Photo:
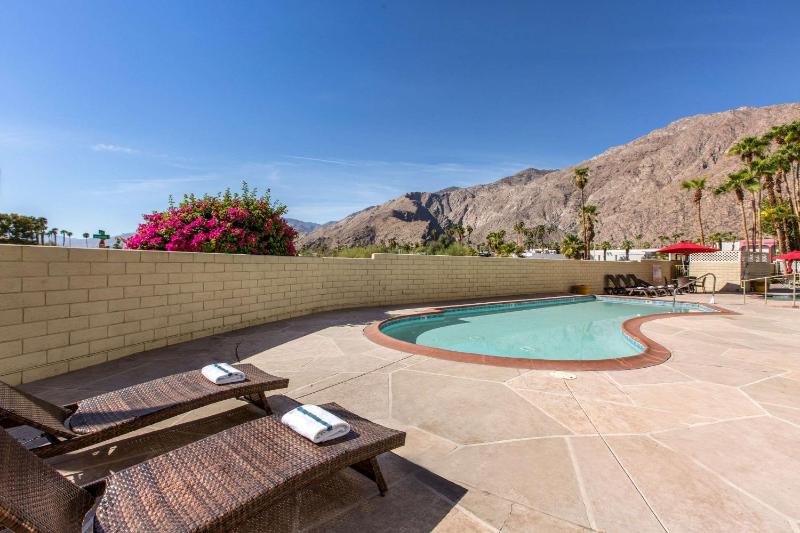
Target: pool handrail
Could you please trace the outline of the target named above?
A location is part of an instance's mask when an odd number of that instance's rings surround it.
[[[698,280],[705,280],[708,276],[712,277],[712,296],[709,304],[715,304],[716,284],[716,278],[715,274],[709,272],[695,278],[681,285],[676,284],[672,289],[672,294],[673,298],[672,302],[674,307],[676,303],[676,297],[679,290],[685,289],[693,285],[696,285]]]
[[[762,280],[764,281],[764,304],[767,305],[768,299],[768,280],[776,278],[786,279],[787,277],[791,277],[792,283],[792,308],[798,308],[797,301],[797,285],[800,280],[800,272],[793,272],[790,274],[786,273],[775,275],[754,277],[740,280],[743,297],[743,305],[746,304],[746,282]]]

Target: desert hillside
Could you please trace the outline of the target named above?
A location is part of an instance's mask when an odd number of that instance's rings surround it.
[[[546,223],[556,225],[560,233],[576,230],[579,197],[572,181],[572,169],[578,166],[588,166],[592,172],[586,192],[587,202],[598,205],[599,218],[597,240],[619,241],[642,233],[644,240],[656,241],[658,236],[681,232],[692,237],[696,234],[694,208],[689,195],[678,186],[682,180],[708,175],[712,186],[719,183],[740,164],[738,159],[724,154],[730,145],[743,136],[762,134],[774,125],[800,120],[800,104],[785,104],[759,108],[741,108],[724,112],[683,118],[624,145],[612,148],[588,160],[561,170],[528,169],[493,183],[465,188],[452,188],[437,192],[414,192],[353,214],[340,221],[316,229],[302,236],[300,244],[329,246],[365,244],[396,239],[399,243],[424,241],[451,224],[471,225],[474,229],[471,241],[478,242],[489,232],[504,229],[510,232],[516,221],[524,221],[527,226]],[[706,234],[718,231],[740,232],[734,199],[715,197],[709,192],[703,202]]]

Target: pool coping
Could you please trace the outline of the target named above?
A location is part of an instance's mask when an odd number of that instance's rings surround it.
[[[714,310],[712,312],[685,313],[678,315],[671,313],[660,313],[631,318],[622,323],[621,327],[624,335],[645,348],[640,354],[630,356],[597,360],[581,360],[530,359],[478,354],[455,351],[414,344],[391,337],[380,331],[381,325],[411,317],[441,313],[447,310],[460,308],[565,298],[570,297],[585,299],[586,295],[552,296],[494,301],[490,303],[466,304],[426,308],[420,311],[374,322],[364,328],[363,333],[367,338],[378,345],[408,353],[452,361],[503,367],[543,370],[589,371],[629,370],[654,366],[665,362],[673,355],[667,348],[641,333],[641,326],[648,321],[679,316],[686,317],[737,315],[740,314],[712,304],[679,301],[677,302],[698,305]],[[645,298],[613,295],[612,298],[627,299],[635,301],[649,301]]]

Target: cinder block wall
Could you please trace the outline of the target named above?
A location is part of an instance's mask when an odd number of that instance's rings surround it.
[[[13,384],[32,381],[143,351],[240,328],[321,311],[346,308],[567,291],[571,284],[589,284],[595,292],[602,292],[604,273],[631,273],[651,281],[653,263],[661,263],[663,272],[669,272],[669,262],[596,262],[377,254],[371,259],[283,257],[0,245],[0,379]]]
[[[748,279],[760,276],[769,276],[771,273],[771,264],[766,262],[758,263],[749,263],[745,265],[738,261],[690,261],[689,275],[694,276],[700,276],[707,273],[712,273],[717,277],[716,287],[718,292],[735,292],[741,290],[741,281],[743,278]],[[707,290],[711,290],[711,280],[708,280],[706,284]]]

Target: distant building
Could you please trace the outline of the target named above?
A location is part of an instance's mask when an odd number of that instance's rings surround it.
[[[658,248],[654,248],[642,249],[632,248],[629,253],[628,259],[631,261],[638,261],[655,257]],[[608,261],[626,261],[626,253],[624,249],[610,249],[605,252],[607,262]],[[590,255],[591,259],[601,261],[603,260],[604,252],[603,250],[591,250]]]

